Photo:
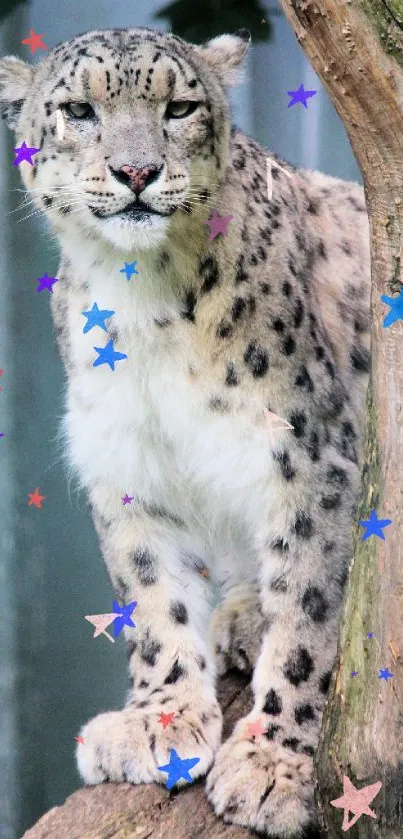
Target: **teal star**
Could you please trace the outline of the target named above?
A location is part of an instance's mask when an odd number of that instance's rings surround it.
[[[168,790],[169,790],[182,778],[192,783],[194,779],[190,776],[189,771],[192,768],[200,761],[200,758],[186,759],[181,760],[174,748],[170,748],[170,760],[168,764],[162,766],[158,766],[157,769],[168,773],[168,777],[166,785]]]
[[[113,341],[111,338],[106,346],[102,348],[94,347],[94,348],[99,354],[99,356],[93,364],[94,367],[106,363],[110,365],[110,369],[114,371],[115,367],[115,361],[120,360],[127,358],[127,355],[114,350]]]
[[[138,271],[136,270],[137,260],[135,262],[129,263],[125,262],[125,267],[122,269],[120,269],[120,273],[126,273],[127,280],[130,280],[133,273],[138,275]]]
[[[400,319],[403,320],[403,287],[397,297],[390,297],[386,295],[381,295],[381,300],[392,308],[386,316],[383,323],[383,327],[388,327]]]
[[[87,322],[83,329],[84,334],[91,330],[94,326],[99,326],[105,331],[107,331],[104,321],[110,317],[115,314],[115,311],[109,310],[99,310],[99,309],[96,303],[94,303],[92,309],[89,311],[83,311],[82,314],[83,316],[87,317]]]

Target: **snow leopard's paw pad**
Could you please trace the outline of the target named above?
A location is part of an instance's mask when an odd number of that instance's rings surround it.
[[[106,781],[116,782],[145,783],[156,781],[166,785],[169,774],[158,770],[158,766],[167,765],[170,761],[170,749],[175,749],[180,759],[199,758],[190,773],[192,780],[206,773],[213,760],[213,756],[220,743],[222,723],[222,716],[218,705],[202,705],[200,699],[190,700],[174,707],[174,702],[159,706],[153,703],[145,709],[134,709],[129,706],[122,711],[103,713],[90,720],[79,732],[85,743],[78,743],[76,755],[79,771],[86,784],[96,784]],[[177,786],[182,786],[187,782],[182,779],[177,782]]]
[[[313,790],[313,758],[304,754],[296,754],[289,749],[268,740],[264,735],[255,742],[245,737],[244,728],[238,724],[236,731],[218,751],[212,768],[208,774],[206,786],[207,796],[217,815],[223,817],[224,821],[252,828],[264,835],[296,839],[303,836],[308,827],[317,828]]]
[[[263,626],[263,618],[261,613],[258,594],[250,585],[240,585],[235,587],[229,598],[221,603],[214,612],[210,624],[210,636],[215,654],[218,675],[224,675],[230,667],[235,667],[241,671],[251,672],[259,655],[261,634]]]

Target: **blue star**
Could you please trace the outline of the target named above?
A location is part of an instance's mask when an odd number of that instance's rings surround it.
[[[109,364],[110,368],[114,371],[115,367],[115,361],[120,360],[127,358],[127,355],[119,352],[114,351],[113,343],[113,339],[112,338],[104,348],[93,347],[99,353],[99,357],[93,364],[94,367],[105,363]]]
[[[366,634],[366,637],[371,639],[373,638],[373,634],[375,633],[372,632],[370,632]]]
[[[111,310],[100,310],[95,302],[91,310],[82,312],[83,316],[87,317],[87,322],[83,329],[84,334],[91,330],[95,326],[99,326],[105,331],[107,331],[104,321],[116,313]]]
[[[379,669],[379,674],[378,678],[381,679],[385,679],[383,680],[388,681],[388,678],[392,678],[394,674],[390,672],[388,668],[384,669]]]
[[[288,108],[295,104],[299,102],[307,109],[306,100],[314,96],[318,91],[305,91],[302,83],[297,91],[287,91],[287,95],[294,97],[288,104]]]
[[[113,621],[115,638],[118,636],[125,625],[135,628],[136,624],[132,622],[131,616],[137,604],[137,601],[134,601],[125,606],[126,605],[121,606],[114,599],[112,609],[113,612],[120,615]]]
[[[365,532],[362,537],[362,541],[366,541],[370,536],[375,535],[385,541],[385,537],[381,529],[391,524],[393,520],[379,520],[375,511],[376,510],[372,510],[370,514],[369,520],[365,521],[364,520],[359,522],[359,526],[364,526],[367,528]]]
[[[200,761],[200,758],[186,759],[181,760],[174,748],[170,748],[170,760],[168,764],[162,766],[158,766],[157,769],[168,773],[168,777],[166,785],[168,790],[169,790],[176,784],[179,779],[183,778],[191,783],[195,780],[190,776],[189,771],[192,768]]]
[[[403,319],[403,287],[399,295],[396,297],[390,297],[385,295],[381,295],[381,300],[392,308],[386,316],[383,323],[383,327],[388,327],[400,319]]]
[[[133,273],[138,275],[138,271],[136,270],[137,260],[132,263],[129,263],[125,262],[125,267],[122,269],[120,269],[120,273],[126,273],[127,280],[130,280]]]

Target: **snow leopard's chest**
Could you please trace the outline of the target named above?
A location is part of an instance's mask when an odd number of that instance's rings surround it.
[[[88,488],[98,481],[104,483],[120,496],[136,496],[149,504],[160,505],[185,520],[188,525],[219,534],[226,528],[253,529],[257,494],[268,493],[272,469],[272,456],[261,404],[253,403],[239,392],[228,400],[230,407],[222,413],[217,407],[217,397],[226,397],[224,381],[220,384],[212,373],[207,356],[194,339],[195,332],[180,317],[167,328],[156,326],[153,319],[146,324],[129,305],[129,298],[117,302],[116,291],[98,282],[95,295],[73,295],[68,310],[70,342],[75,369],[69,381],[68,412],[65,422],[68,431],[70,458]],[[82,311],[90,309],[95,300],[100,309],[114,310],[115,314],[107,321],[108,334],[97,326],[84,334]],[[114,349],[128,357],[117,361],[113,372],[107,364],[92,366],[99,354],[93,347],[104,347],[117,331]]]

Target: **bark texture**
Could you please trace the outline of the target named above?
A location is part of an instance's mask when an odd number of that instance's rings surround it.
[[[311,64],[323,82],[345,126],[363,176],[370,222],[372,265],[372,373],[367,402],[366,463],[363,474],[362,496],[355,521],[368,519],[371,508],[376,510],[379,517],[393,520],[385,532],[385,542],[374,536],[362,542],[363,528],[354,527],[355,554],[341,622],[339,650],[322,727],[322,736],[316,762],[318,798],[329,836],[340,839],[343,811],[330,806],[330,801],[341,796],[345,773],[358,788],[381,780],[383,785],[372,806],[377,815],[376,822],[364,814],[349,831],[349,839],[401,839],[403,835],[403,412],[403,321],[384,329],[383,321],[390,308],[380,300],[380,295],[397,296],[402,289],[403,177],[403,0],[279,0]],[[387,668],[395,675],[387,682],[379,679],[379,668]],[[359,676],[352,678],[351,671],[358,671]],[[372,640],[365,636],[370,632],[374,633]]]

